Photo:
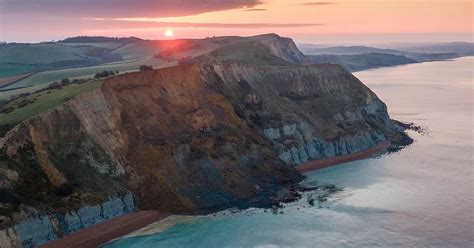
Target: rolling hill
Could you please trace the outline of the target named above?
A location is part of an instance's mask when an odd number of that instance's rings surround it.
[[[430,44],[411,46],[404,50],[363,46],[342,46],[314,45],[308,44],[300,45],[302,53],[292,40],[273,34],[266,34],[248,37],[229,36],[200,39],[154,40],[145,40],[134,37],[125,38],[95,37],[75,37],[56,42],[51,42],[35,44],[21,44],[13,43],[0,45],[0,82],[10,82],[0,84],[0,102],[4,102],[18,95],[37,91],[65,78],[71,79],[92,79],[98,72],[109,71],[124,73],[136,71],[142,64],[157,68],[169,67],[184,63],[211,61],[217,62],[234,61],[250,64],[273,64],[271,65],[330,63],[340,64],[350,71],[356,71],[386,66],[428,61],[449,59],[473,54],[471,43]],[[426,53],[421,51],[431,51],[437,53]]]

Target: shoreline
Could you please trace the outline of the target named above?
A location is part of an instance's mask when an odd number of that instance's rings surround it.
[[[296,168],[300,173],[304,173],[325,168],[336,165],[349,162],[365,159],[370,157],[379,152],[383,150],[389,146],[389,142],[382,142],[370,148],[356,153],[344,155],[337,156],[329,158],[311,161],[305,163],[300,165],[296,166]]]
[[[172,216],[170,213],[161,213],[157,211],[140,211],[131,213],[97,224],[67,235],[56,240],[50,241],[40,246],[42,248],[60,248],[64,247],[91,248],[106,244],[115,239],[127,236],[127,235],[136,236],[137,232],[140,230]],[[319,160],[311,161],[295,167],[300,173],[304,173],[317,170],[344,163],[365,159],[370,157],[388,147],[389,142],[382,142],[366,150],[351,154],[338,156]]]
[[[62,248],[66,247],[71,248],[95,248],[107,243],[114,239],[121,237],[135,231],[166,218],[170,216],[170,213],[163,213],[156,211],[139,211],[124,215],[123,215],[113,219],[96,224],[73,233],[68,234],[58,239],[50,241],[39,246],[41,248]]]

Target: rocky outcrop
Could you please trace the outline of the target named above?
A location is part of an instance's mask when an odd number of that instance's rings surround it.
[[[126,74],[108,79],[101,88],[81,95],[63,105],[21,123],[0,140],[0,195],[1,223],[0,242],[27,246],[41,243],[106,219],[138,209],[145,210],[151,209],[169,212],[207,212],[232,207],[268,206],[279,191],[296,183],[303,178],[293,166],[312,160],[351,153],[366,149],[379,142],[401,143],[407,138],[400,128],[390,120],[383,102],[356,78],[340,66],[330,65],[306,66],[252,66],[229,63],[215,64],[185,65],[153,71]],[[34,225],[43,231],[35,232]]]
[[[130,192],[123,196],[112,198],[101,204],[93,206],[84,206],[76,210],[63,214],[59,213],[51,214],[40,214],[34,209],[25,209],[25,211],[31,210],[31,212],[22,212],[24,219],[10,227],[0,231],[0,247],[33,247],[55,239],[63,235],[71,233],[93,225],[133,211],[135,207],[133,196]]]

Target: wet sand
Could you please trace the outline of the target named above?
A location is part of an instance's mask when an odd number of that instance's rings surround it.
[[[388,147],[388,142],[384,142],[376,145],[366,150],[359,152],[351,154],[338,156],[325,159],[317,160],[308,162],[303,164],[296,167],[297,170],[302,173],[320,169],[336,165],[353,161],[365,159],[370,157],[383,150]]]

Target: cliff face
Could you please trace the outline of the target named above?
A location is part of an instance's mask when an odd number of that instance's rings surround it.
[[[223,79],[218,86],[223,93],[233,102],[237,112],[244,119],[271,143],[273,149],[278,153],[281,160],[288,164],[297,165],[308,161],[359,152],[382,142],[389,142],[393,144],[406,144],[410,140],[401,129],[390,120],[385,104],[369,89],[350,73],[339,66],[333,65],[263,67],[244,66],[232,64],[214,66],[214,70],[218,77]]]
[[[266,34],[258,36],[251,37],[268,48],[271,54],[288,62],[295,64],[301,64],[307,60],[303,53],[301,53],[294,42],[291,38],[281,37],[276,34]]]
[[[155,71],[128,74],[107,80],[100,89],[82,95],[57,108],[22,123],[9,132],[0,142],[0,163],[2,223],[6,233],[16,233],[23,245],[39,243],[66,233],[64,226],[74,226],[71,218],[60,218],[60,225],[56,225],[58,212],[65,216],[76,215],[73,210],[86,206],[98,206],[114,197],[121,197],[131,191],[134,197],[133,204],[112,204],[124,213],[136,205],[141,209],[154,209],[173,212],[188,212],[216,210],[234,206],[246,207],[252,205],[269,204],[271,196],[281,189],[299,181],[301,177],[294,168],[281,162],[262,137],[235,113],[232,103],[203,74],[200,66],[181,66]],[[55,231],[37,238],[36,233],[22,232],[21,226],[39,222]]]
[[[0,243],[22,242],[24,246],[41,243],[86,226],[138,209],[152,209],[174,212],[198,212],[216,210],[234,206],[242,207],[267,204],[277,191],[298,182],[302,177],[293,166],[311,160],[356,152],[383,141],[399,143],[406,138],[399,128],[390,120],[382,101],[350,73],[336,65],[300,66],[247,66],[235,64],[209,64],[205,65],[186,65],[153,71],[126,74],[108,79],[100,89],[80,95],[62,106],[21,123],[0,140],[0,169],[1,219]],[[41,234],[24,228],[32,223],[41,223],[47,231]]]

